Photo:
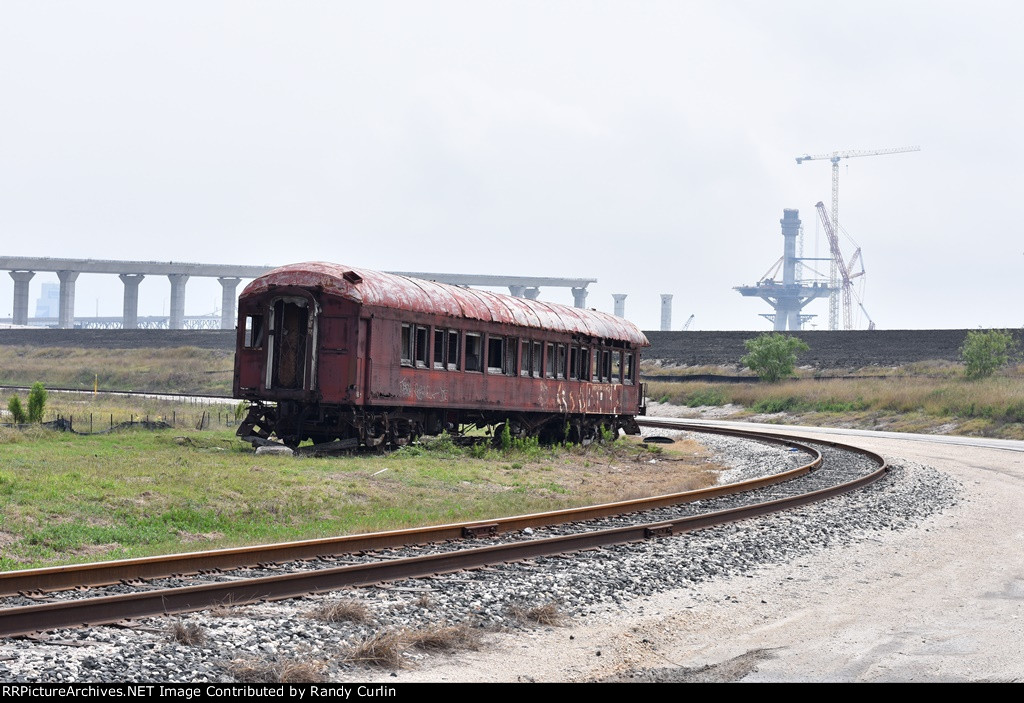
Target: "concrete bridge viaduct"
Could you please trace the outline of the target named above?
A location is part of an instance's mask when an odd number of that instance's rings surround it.
[[[171,288],[169,328],[184,329],[186,282],[193,277],[216,277],[222,286],[221,329],[234,329],[238,285],[244,279],[253,279],[275,268],[271,266],[256,266],[166,262],[0,256],[0,270],[7,270],[14,281],[13,311],[12,320],[15,325],[28,325],[29,283],[37,271],[56,272],[60,284],[58,327],[74,328],[75,281],[81,273],[118,275],[124,285],[123,329],[138,328],[138,286],[146,276],[166,276]],[[586,307],[587,287],[597,279],[406,272],[391,272],[403,275],[457,285],[489,287],[507,287],[512,295],[536,299],[542,287],[568,287],[572,290],[575,307]]]

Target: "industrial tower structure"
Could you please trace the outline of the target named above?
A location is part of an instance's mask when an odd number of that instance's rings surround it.
[[[796,270],[798,262],[803,260],[796,255],[796,245],[801,223],[798,209],[784,209],[784,217],[780,221],[784,244],[784,255],[756,285],[734,287],[744,296],[762,298],[775,309],[775,314],[767,313],[761,315],[772,321],[774,330],[800,330],[804,321],[810,318],[814,315],[801,315],[801,309],[812,300],[832,294],[835,288],[820,282],[804,283],[797,279]],[[781,283],[774,279],[781,263],[783,279]]]

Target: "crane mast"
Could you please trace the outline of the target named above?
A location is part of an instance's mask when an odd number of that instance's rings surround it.
[[[838,234],[835,230],[826,212],[823,202],[819,201],[816,205],[817,210],[828,239],[832,256],[831,258],[832,264],[838,268],[842,279],[842,285],[843,329],[848,330],[853,329],[852,315],[853,279],[864,274],[863,270],[853,273],[853,266],[861,260],[861,249],[858,247],[848,263],[844,263],[842,256]],[[874,326],[869,317],[869,322]]]
[[[914,146],[871,150],[859,150],[835,151],[831,153],[799,156],[795,158],[798,165],[804,161],[828,159],[832,165],[832,184],[831,223],[837,235],[839,231],[839,164],[842,159],[847,158],[893,154],[920,151],[920,147]],[[833,290],[829,297],[829,330],[838,330],[839,284],[839,270],[842,266],[842,259],[833,257],[830,267],[830,278],[829,283]]]

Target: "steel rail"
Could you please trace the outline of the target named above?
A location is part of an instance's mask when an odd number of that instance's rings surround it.
[[[300,596],[389,581],[424,577],[456,571],[671,535],[781,511],[832,497],[872,483],[889,471],[884,458],[872,452],[835,443],[828,443],[837,448],[851,449],[874,460],[879,468],[859,478],[831,487],[804,494],[712,513],[647,524],[435,554],[223,583],[217,583],[0,610],[0,636],[21,635],[64,627],[115,623],[125,619],[194,611],[226,603],[235,605]]]
[[[290,542],[42,568],[0,572],[0,596],[60,590],[89,586],[102,586],[144,579],[152,579],[335,556],[348,553],[489,535],[568,522],[575,522],[725,496],[757,489],[799,477],[820,466],[822,461],[820,451],[776,434],[719,428],[692,429],[699,431],[755,439],[796,449],[810,455],[813,459],[802,466],[772,475],[716,487],[617,502],[495,519]]]

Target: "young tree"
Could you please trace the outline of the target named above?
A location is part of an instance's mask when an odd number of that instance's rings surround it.
[[[745,340],[744,344],[748,354],[741,358],[741,362],[757,374],[762,380],[773,383],[793,375],[797,354],[809,350],[809,346],[801,339],[777,333],[765,333],[756,338]]]
[[[9,399],[8,406],[8,410],[12,416],[12,422],[15,424],[24,424],[28,421],[20,400],[17,396],[13,396]]]
[[[969,331],[960,349],[961,357],[965,365],[965,374],[968,379],[975,379],[984,378],[990,376],[999,368],[1007,364],[1017,347],[1016,342],[1010,332],[995,330],[980,331]]]
[[[43,415],[47,399],[47,392],[41,382],[35,382],[31,388],[28,397],[28,421],[34,423],[41,423],[43,419]]]

